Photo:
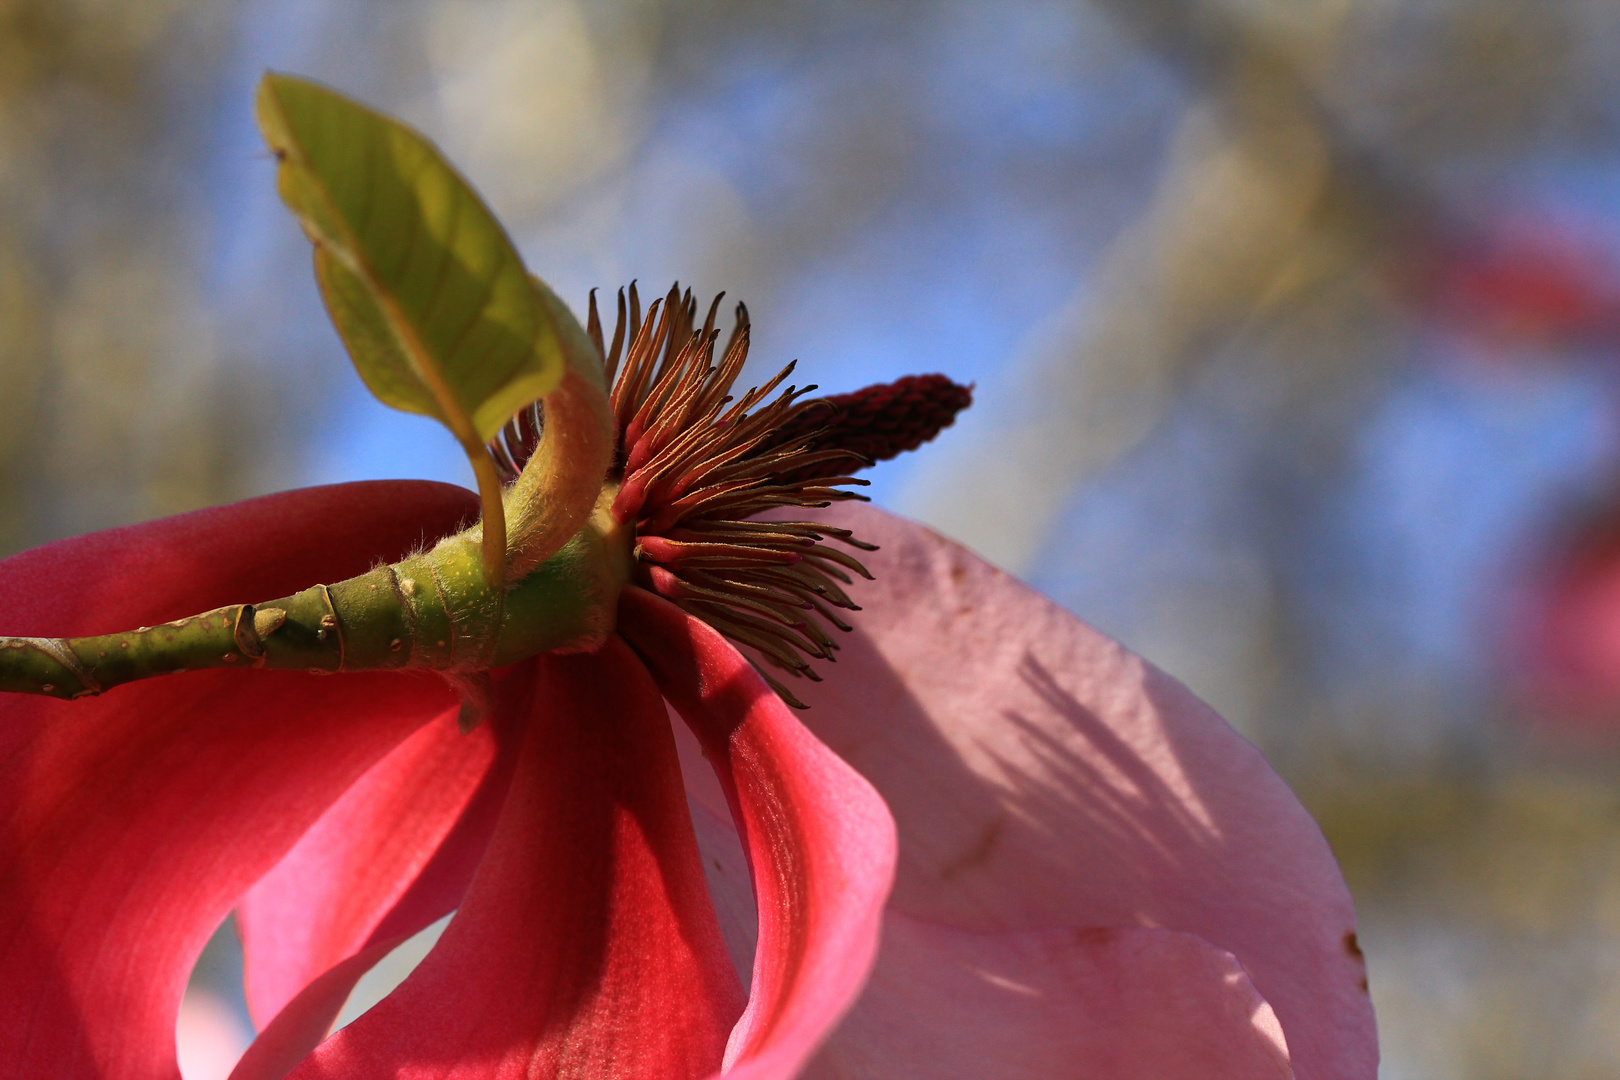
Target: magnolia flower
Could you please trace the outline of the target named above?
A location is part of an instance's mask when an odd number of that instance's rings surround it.
[[[357,976],[406,936],[459,907],[429,959],[380,1006],[317,1047],[293,1076],[713,1075],[729,1038],[734,1074],[791,1077],[831,1034],[806,1076],[1155,1077],[1372,1077],[1374,1034],[1346,891],[1316,827],[1255,751],[1183,688],[954,544],[873,509],[840,518],[882,544],[839,660],[807,694],[811,727],[871,780],[900,824],[898,876],[886,909],[894,842],[883,802],[800,726],[723,638],[643,593],[627,593],[624,629],[593,656],[541,657],[503,673],[490,723],[462,736],[453,694],[411,675],[212,671],[139,683],[84,703],[12,695],[4,700],[0,911],[0,1064],[8,1077],[173,1077],[175,1019],[186,977],[210,931],[235,906],[246,953],[248,999],[264,1031],[235,1076],[280,1076],[320,1039]],[[299,491],[48,545],[0,563],[5,628],[83,633],[347,574],[452,528],[475,508],[466,491],[424,483],[368,483]],[[688,773],[720,911],[735,920],[758,891],[759,941],[747,1010],[704,889],[659,692],[691,722],[721,783]],[[718,828],[734,814],[757,877]],[[862,993],[881,917],[883,947]]]
[[[137,683],[86,703],[12,696],[3,705],[5,945],[0,950],[0,1015],[25,1019],[0,1029],[0,1061],[10,1076],[172,1076],[174,1019],[186,975],[214,925],[235,905],[247,957],[249,1001],[264,1031],[236,1076],[278,1077],[316,1046],[356,978],[405,936],[460,908],[430,959],[378,1008],[319,1046],[292,1075],[711,1075],[729,1038],[733,1068],[790,1077],[831,1030],[811,1076],[1284,1076],[1371,1077],[1375,1049],[1349,900],[1316,828],[1255,751],[1178,685],[947,540],[874,510],[849,509],[834,521],[881,543],[838,663],[805,692],[812,727],[874,783],[900,823],[899,871],[873,979],[847,1022],[833,1029],[862,988],[893,866],[891,824],[871,789],[811,738],[729,644],[703,624],[632,587],[623,602],[620,630],[594,656],[538,657],[501,674],[489,723],[463,736],[453,694],[410,675],[215,671]],[[395,482],[310,489],[59,543],[0,563],[6,629],[83,634],[347,575],[452,529],[476,507],[464,490]],[[747,1013],[702,884],[660,693],[692,723],[721,782],[688,773],[715,894],[737,945],[757,890],[760,934]],[[749,857],[724,838],[731,802]]]
[[[474,457],[481,495],[440,484],[389,482],[306,489],[56,543],[0,562],[0,701],[0,1070],[15,1077],[173,1080],[176,1017],[188,974],[209,934],[234,909],[246,960],[246,999],[261,1032],[233,1073],[237,1080],[356,1077],[1047,1077],[1371,1077],[1377,1053],[1350,902],[1321,834],[1256,752],[1178,685],[945,539],[851,501],[849,469],[926,442],[966,404],[966,390],[933,375],[824,400],[774,381],[730,400],[749,345],[746,312],[716,360],[717,330],[678,289],[643,319],[633,290],[608,346],[592,303],[588,335],[503,250],[418,137],[306,83],[267,83],[284,194],[306,217],[329,306],[378,396],[439,413]],[[320,156],[372,137],[370,173],[406,161],[405,202],[451,191],[447,215],[425,202],[410,243],[356,234],[341,198],[354,177]],[[336,1034],[327,1032],[356,980],[399,942],[455,911],[424,962],[382,1002]],[[490,287],[460,287],[430,229],[476,243]],[[474,442],[516,387],[549,387],[488,445]],[[515,383],[489,379],[490,355],[514,357]],[[486,366],[454,366],[470,340]]]

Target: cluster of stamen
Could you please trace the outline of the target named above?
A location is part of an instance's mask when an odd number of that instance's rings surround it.
[[[617,521],[635,525],[636,583],[663,596],[789,675],[819,680],[811,660],[833,661],[838,646],[827,628],[851,629],[834,610],[859,611],[844,589],[856,576],[872,577],[856,558],[827,540],[858,550],[876,550],[844,530],[817,522],[752,518],[770,509],[819,507],[864,496],[842,489],[867,482],[848,474],[929,440],[971,401],[970,390],[939,376],[917,376],[838,397],[806,399],[816,386],[780,388],[795,368],[792,362],[768,382],[733,399],[730,391],[748,356],[750,321],[742,304],[716,365],[718,296],[698,329],[696,301],[677,287],[642,314],[635,286],[618,296],[618,314],[611,345],[605,345],[593,291],[587,329],[604,358],[618,440],[612,477],[620,485],[612,510]],[[503,473],[514,479],[538,443],[544,418],[537,404],[522,411],[490,446]],[[804,707],[778,680],[760,671],[787,703]]]

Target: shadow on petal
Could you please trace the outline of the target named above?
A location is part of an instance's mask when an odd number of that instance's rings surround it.
[[[1281,1021],[1299,1078],[1374,1075],[1376,1046],[1349,896],[1320,831],[1258,752],[1185,688],[1016,581],[931,531],[866,507],[842,506],[823,515],[882,548],[864,559],[877,581],[863,584],[854,624],[824,682],[795,688],[809,705],[804,722],[877,786],[894,812],[902,842],[892,912],[978,933],[1092,926],[1164,928],[1192,933],[1236,956]]]

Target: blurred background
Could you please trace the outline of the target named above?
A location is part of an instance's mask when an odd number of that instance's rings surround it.
[[[768,4],[607,0],[0,0],[0,550],[305,484],[397,475],[471,483],[459,450],[441,429],[376,405],[354,377],[312,285],[307,242],[273,196],[273,168],[251,123],[251,88],[267,66],[317,77],[414,123],[439,141],[508,224],[532,268],[572,302],[638,278],[654,296],[674,280],[748,302],[757,377],[794,358],[829,392],[931,370],[977,385],[977,404],[930,448],[874,471],[876,501],[956,536],[1189,683],[1264,750],[1320,820],[1355,893],[1382,1031],[1385,1080],[1613,1078],[1620,1070],[1620,23],[1609,0],[802,0]],[[227,930],[202,958],[181,1024],[190,1080],[223,1074],[249,1032],[229,984],[238,962]]]

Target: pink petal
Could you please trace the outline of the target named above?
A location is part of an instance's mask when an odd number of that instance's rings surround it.
[[[20,696],[0,697],[0,1017],[0,1075],[20,1077],[170,1080],[176,1075],[175,1025],[184,984],[202,945],[241,893],[268,870],[341,792],[394,745],[453,703],[435,682],[404,675],[313,676],[291,672],[213,671],[154,679],[79,702]],[[0,563],[0,633],[85,634],[162,621],[230,602],[275,597],[317,581],[339,580],[455,526],[469,508],[468,493],[446,485],[350,484],[289,493],[51,544]]]
[[[663,600],[632,586],[621,595],[620,629],[650,666],[661,690],[699,737],[731,804],[732,814],[748,848],[759,915],[758,940],[749,1006],[727,1045],[726,1062],[731,1077],[787,1078],[794,1075],[847,1009],[867,977],[876,947],[882,905],[892,880],[895,838],[891,819],[877,793],[807,732],[738,652],[716,632]]]
[[[1143,929],[1044,930],[979,934],[890,914],[884,924],[882,955],[866,994],[806,1075],[807,1079],[876,1075],[925,1075],[932,1080],[1081,1076],[1121,1080],[1208,1080],[1212,1077],[1283,1080],[1290,1077],[1287,1050],[1274,1015],[1234,957],[1189,934]]]
[[[981,934],[1091,927],[1156,927],[1192,933],[1236,957],[1279,1017],[1299,1080],[1374,1076],[1377,1046],[1350,898],[1318,828],[1258,752],[1179,684],[964,549],[919,526],[866,507],[842,504],[825,517],[883,548],[862,558],[878,579],[851,591],[861,610],[823,684],[794,684],[807,704],[806,724],[876,785],[894,812],[902,842],[892,912]],[[907,972],[915,956],[884,950],[874,986],[916,985]],[[891,1077],[936,1075],[933,1061],[881,1062],[872,1074]],[[841,1031],[829,1053],[859,1056]],[[929,1014],[916,1012],[916,1023],[935,1031]],[[1086,1022],[1081,999],[1075,999],[1075,1023]],[[985,1026],[1013,1022],[998,1013]]]
[[[528,738],[494,836],[465,900],[431,953],[392,995],[327,1041],[291,1075],[296,1078],[374,1076],[413,1078],[702,1077],[718,1068],[726,1036],[743,1003],[707,897],[662,700],[646,671],[623,643],[614,637],[595,655],[540,656]]]
[[[498,677],[492,718],[470,734],[460,733],[455,709],[413,734],[348,790],[279,864],[244,897],[236,916],[243,943],[248,1004],[263,1030],[231,1074],[233,1080],[279,1080],[325,1038],[357,981],[396,946],[455,908],[465,894],[492,833],[504,799],[533,694],[533,665],[519,665]]]

